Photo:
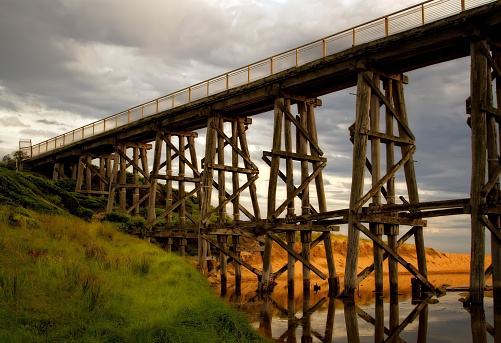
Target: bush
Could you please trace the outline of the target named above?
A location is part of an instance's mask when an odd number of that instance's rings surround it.
[[[129,215],[118,212],[108,212],[110,213],[106,213],[104,219],[107,221],[115,223],[128,223],[131,219]]]

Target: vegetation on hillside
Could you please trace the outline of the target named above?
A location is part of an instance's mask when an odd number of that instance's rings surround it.
[[[30,175],[17,173],[0,168],[0,342],[66,342],[70,341],[95,342],[256,342],[263,340],[248,324],[243,316],[228,307],[216,297],[205,278],[178,256],[166,252],[134,236],[124,234],[111,222],[77,218],[66,211],[77,214],[98,205],[101,200],[80,198],[61,184]]]

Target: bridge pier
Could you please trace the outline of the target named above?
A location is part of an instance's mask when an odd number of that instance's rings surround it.
[[[501,213],[497,208],[499,204],[499,177],[501,170],[498,148],[499,117],[501,113],[499,109],[501,105],[500,93],[501,62],[499,47],[479,37],[474,37],[470,45],[471,65],[471,94],[467,106],[467,111],[470,115],[469,121],[472,131],[472,168],[471,191],[471,254],[470,295],[469,302],[473,304],[483,303],[483,292],[486,279],[492,274],[495,307],[500,305],[501,301]],[[491,231],[491,248],[492,264],[485,271],[485,226]],[[492,87],[495,88],[497,103],[494,109]],[[496,80],[495,86],[492,82],[493,76]]]
[[[411,230],[405,235],[406,239],[414,234],[418,266],[419,270],[409,264],[397,254],[398,243],[396,239],[399,232],[398,226],[404,222],[398,219],[397,211],[385,211],[387,215],[382,212],[381,195],[385,197],[388,206],[395,204],[395,188],[394,181],[397,170],[403,167],[410,202],[401,197],[406,205],[419,205],[419,200],[413,160],[412,156],[416,149],[414,145],[414,136],[408,125],[403,88],[406,78],[402,75],[394,75],[374,69],[364,63],[359,63],[359,68],[357,88],[356,119],[355,124],[350,128],[353,145],[353,159],[352,182],[348,220],[348,247],[343,296],[353,298],[355,288],[370,272],[375,271],[375,292],[381,294],[383,288],[382,265],[385,258],[389,255],[390,291],[394,294],[398,293],[398,263],[402,264],[424,284],[424,289],[436,292],[440,292],[427,281],[426,257],[424,247],[423,227],[427,222],[417,219],[406,220],[406,225],[412,225]],[[374,242],[374,264],[357,275],[359,240],[359,232],[362,232]],[[380,167],[381,163],[380,142],[386,144],[386,174],[381,178]],[[380,102],[386,106],[386,133],[379,129],[380,117],[379,112]],[[366,167],[372,175],[372,187],[370,191],[363,194]],[[401,147],[402,159],[395,164],[394,151],[395,144]],[[364,214],[361,207],[372,198],[372,203]],[[371,140],[371,160],[367,156],[368,140]],[[399,136],[393,134],[394,120],[397,124]],[[383,233],[388,236],[388,245],[381,240]],[[413,218],[419,218],[418,211],[411,211]],[[363,221],[369,222],[370,231],[363,225]],[[379,89],[383,80],[385,94]],[[383,256],[382,250],[387,251]]]
[[[263,274],[260,286],[261,292],[268,292],[273,288],[274,280],[286,270],[288,271],[288,286],[289,292],[294,293],[294,264],[299,260],[303,265],[303,294],[310,294],[310,269],[324,279],[328,278],[310,263],[310,250],[323,240],[329,272],[329,284],[333,292],[337,294],[338,283],[330,237],[330,230],[335,230],[339,227],[330,227],[316,228],[310,224],[296,220],[294,201],[297,196],[301,201],[301,215],[308,216],[319,212],[310,204],[309,189],[310,182],[315,181],[318,204],[320,212],[327,212],[322,175],[322,170],[325,166],[326,159],[322,157],[323,153],[318,144],[317,134],[314,111],[315,107],[321,105],[320,100],[303,97],[283,94],[276,97],[274,107],[274,123],[272,152],[263,152],[263,159],[270,167],[270,175],[268,193],[268,222],[273,225],[267,230],[263,258]],[[288,264],[274,273],[271,269],[271,252],[273,241],[288,252]],[[277,208],[276,200],[278,177],[286,183],[286,200]],[[300,161],[301,183],[297,188],[294,183],[294,172],[293,161]],[[302,247],[300,255],[294,250],[296,229],[300,232]],[[291,114],[291,105],[293,101],[297,104],[299,115],[298,120]],[[287,232],[287,243],[283,242],[275,233],[282,231]],[[292,134],[293,123],[296,135],[296,152],[293,153]],[[280,169],[280,158],[286,159],[286,170],[285,175]],[[311,234],[315,231],[319,231],[323,234],[313,243]],[[285,219],[277,219],[286,208],[287,212]],[[309,166],[310,162],[314,172],[309,174]],[[282,150],[282,131],[284,139],[284,150]],[[285,225],[272,224],[283,221]],[[287,227],[287,223],[294,224]]]

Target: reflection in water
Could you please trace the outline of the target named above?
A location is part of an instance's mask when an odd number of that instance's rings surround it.
[[[501,311],[494,306],[491,298],[485,298],[485,306],[472,306],[464,309],[458,293],[449,293],[439,299],[431,296],[425,296],[418,301],[405,296],[395,297],[372,297],[372,301],[364,302],[359,300],[369,298],[367,295],[355,298],[355,302],[328,297],[327,293],[312,293],[304,297],[300,293],[297,298],[272,295],[266,296],[249,294],[238,297],[230,296],[230,302],[247,315],[251,322],[262,335],[276,342],[419,342],[500,342],[494,339],[497,327],[499,336]]]

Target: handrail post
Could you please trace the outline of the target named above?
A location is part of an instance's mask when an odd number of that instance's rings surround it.
[[[274,71],[273,64],[273,58],[270,58],[270,75],[273,75]]]
[[[106,130],[106,119],[103,119],[103,132],[107,131]]]
[[[323,42],[323,57],[326,57],[326,39],[323,39],[322,44]]]
[[[175,96],[173,93],[172,98],[172,108],[174,108],[174,104],[175,104],[174,100],[174,96]]]
[[[226,90],[230,89],[229,88],[229,73],[227,73],[226,76]]]
[[[92,126],[93,130],[93,134],[92,134],[94,137],[95,133],[95,123],[93,123]]]
[[[300,66],[299,65],[299,52],[297,48],[296,50],[296,67]]]
[[[209,81],[207,81],[207,98],[209,95]]]
[[[421,5],[422,19],[422,25],[425,25],[425,15],[424,4]]]
[[[130,123],[130,108],[128,111],[128,123]]]
[[[250,83],[250,65],[246,68],[248,69],[247,71],[248,73],[247,72],[248,76],[248,83]]]
[[[389,18],[387,17],[385,17],[385,35],[388,36],[389,36]]]
[[[466,0],[461,0],[461,11],[465,11],[466,10],[465,1]]]
[[[187,102],[191,102],[191,87],[189,87],[189,101]]]
[[[355,32],[355,28],[352,29],[353,42],[352,46],[355,46],[356,44]]]
[[[157,97],[156,102],[156,113],[158,113],[159,109],[159,100]]]

